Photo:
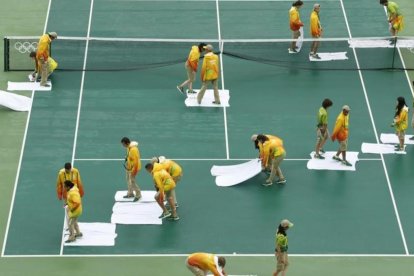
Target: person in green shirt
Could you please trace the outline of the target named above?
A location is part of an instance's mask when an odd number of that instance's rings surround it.
[[[403,16],[400,11],[399,6],[394,2],[386,0],[380,0],[380,4],[386,7],[387,11],[388,20],[390,29],[389,29],[392,36],[396,36],[403,28],[404,27]]]
[[[278,230],[276,234],[276,243],[275,254],[277,262],[276,269],[276,270],[273,274],[273,276],[277,276],[280,274],[281,276],[285,276],[286,274],[287,268],[289,264],[288,261],[288,241],[286,232],[289,228],[293,227],[293,223],[286,219],[283,219],[278,227]]]
[[[323,147],[326,141],[328,140],[329,136],[329,132],[327,127],[328,125],[328,116],[327,109],[333,105],[333,102],[329,99],[327,98],[323,100],[322,105],[319,110],[317,116],[317,138],[315,151],[314,158],[320,159],[324,159],[326,158],[320,154],[324,152]]]

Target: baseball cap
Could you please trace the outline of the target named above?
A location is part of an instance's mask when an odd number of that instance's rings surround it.
[[[321,7],[320,6],[320,4],[319,3],[315,3],[313,6],[313,9]]]
[[[48,35],[52,37],[54,39],[58,38],[57,37],[57,33],[55,32],[48,32]]]
[[[344,105],[342,108],[342,110],[345,110],[350,111],[350,107],[348,105]]]
[[[294,226],[295,225],[288,220],[287,219],[283,219],[280,224],[282,227],[288,227],[290,228]]]
[[[213,46],[211,44],[207,44],[209,45],[204,46],[204,49],[211,51],[213,50]]]
[[[253,134],[251,137],[251,139],[253,142],[257,140],[258,135],[257,134]]]

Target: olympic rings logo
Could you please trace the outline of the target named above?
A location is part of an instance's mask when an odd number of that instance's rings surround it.
[[[25,41],[27,42],[16,42],[14,46],[15,49],[19,52],[23,54],[33,52],[31,51],[36,51],[38,44],[37,42],[31,42]]]

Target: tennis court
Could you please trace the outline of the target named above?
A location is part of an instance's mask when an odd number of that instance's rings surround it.
[[[414,228],[412,195],[414,191],[412,165],[414,161],[413,148],[407,147],[407,155],[377,155],[360,153],[362,142],[377,143],[381,133],[392,133],[390,126],[397,96],[404,96],[410,105],[413,95],[407,70],[334,70],[343,67],[356,69],[388,62],[391,49],[347,49],[348,60],[314,65],[307,61],[307,43],[301,53],[286,60],[293,67],[277,66],[221,55],[220,89],[230,90],[230,108],[189,108],[174,87],[186,77],[183,63],[141,70],[111,71],[58,71],[53,75],[53,93],[36,92],[26,127],[8,219],[4,219],[5,231],[1,261],[10,276],[34,270],[34,276],[59,270],[55,275],[66,275],[76,266],[82,275],[121,273],[125,275],[189,275],[183,263],[186,255],[196,251],[212,252],[228,256],[227,272],[232,275],[269,275],[274,267],[274,234],[280,219],[289,218],[296,226],[289,231],[292,276],[312,272],[320,275],[374,275],[381,271],[408,275],[412,265]],[[117,39],[132,38],[148,39],[149,49],[165,49],[154,54],[154,58],[172,55],[176,58],[185,58],[193,40],[210,42],[218,48],[220,40],[287,39],[291,35],[286,25],[290,1],[112,1],[108,0],[76,1],[51,0],[45,30],[55,31],[62,37],[101,37]],[[110,222],[115,192],[126,188],[123,166],[124,150],[119,142],[124,135],[139,142],[143,166],[153,156],[164,155],[182,165],[185,174],[177,189],[180,221],[153,225],[117,225],[115,247],[65,247],[62,238],[64,214],[54,190],[57,171],[69,160],[80,170],[85,188],[83,222]],[[360,152],[355,172],[307,170],[306,165],[315,142],[315,115],[323,99],[328,97],[335,103],[330,109],[330,130],[344,103],[351,107],[349,150]],[[284,140],[287,156],[282,166],[288,184],[262,187],[267,175],[261,174],[238,186],[222,188],[215,185],[209,169],[214,165],[237,164],[258,156],[249,137],[254,133],[274,133]],[[388,36],[384,10],[379,4],[373,6],[369,1],[321,1],[321,20],[326,38]],[[61,64],[83,69],[106,60],[110,67],[112,54],[100,50],[101,44],[84,40],[72,52],[58,51],[54,56]],[[414,53],[402,48],[393,62],[396,66],[414,68]],[[131,60],[129,44],[120,43],[114,48],[121,64]],[[153,190],[153,184],[149,174],[143,169],[136,179],[143,190]],[[306,1],[300,13],[305,26],[309,26],[309,16],[313,2]],[[156,39],[178,39],[188,46],[174,50],[174,44]],[[337,151],[337,145],[328,141],[326,150]],[[321,44],[320,52],[329,51],[330,43]],[[271,51],[265,48],[246,48],[252,52]],[[11,73],[14,79],[26,73]],[[201,86],[198,75],[195,87]],[[301,60],[299,65],[290,59]],[[298,68],[305,63],[308,69]],[[136,60],[149,58],[138,56]]]

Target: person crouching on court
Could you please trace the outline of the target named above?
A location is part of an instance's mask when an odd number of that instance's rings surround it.
[[[50,56],[50,46],[53,40],[57,39],[57,33],[55,32],[49,32],[49,33],[42,35],[39,40],[36,55],[37,62],[40,64],[40,69],[41,77],[40,86],[48,87],[51,86],[47,84],[48,71],[49,66],[49,62],[48,60]]]
[[[197,69],[198,69],[198,64],[200,57],[201,53],[205,52],[204,51],[204,47],[207,45],[204,43],[200,43],[198,46],[194,45],[192,47],[186,62],[185,64],[185,68],[187,72],[187,80],[186,80],[181,84],[177,86],[178,91],[184,95],[185,95],[184,86],[188,86],[188,93],[191,94],[195,93],[192,86],[194,81],[195,81]]]
[[[274,135],[266,134],[253,134],[251,137],[252,142],[254,143],[255,149],[258,149],[259,151],[259,158],[261,161],[264,155],[263,146],[263,144],[262,143],[258,141],[257,137],[260,135],[264,135],[267,137],[272,141],[278,145],[284,146],[283,145],[283,140],[280,138]],[[268,164],[271,164],[272,160],[271,161],[271,156],[269,156]],[[270,170],[267,171],[270,173]]]
[[[338,140],[339,144],[339,148],[337,152],[333,157],[334,160],[342,162],[344,165],[348,166],[352,166],[352,164],[347,161],[346,156],[347,147],[348,143],[349,127],[349,114],[350,108],[348,105],[344,105],[341,112],[338,116],[336,120],[335,126],[331,136],[332,141]],[[342,155],[342,161],[339,156],[341,153]]]
[[[31,73],[31,77],[32,77],[31,81],[36,82],[40,80],[41,78],[41,76],[39,74],[41,71],[40,65],[36,57],[36,52],[30,52],[29,56],[34,62],[34,72]],[[49,57],[47,62],[48,64],[47,68],[48,68],[47,76],[49,79],[49,77],[54,71],[58,66],[58,63],[51,57]]]
[[[295,1],[289,11],[289,21],[290,28],[292,32],[292,38],[296,39],[291,42],[291,46],[288,50],[292,53],[296,53],[298,52],[298,48],[296,46],[296,41],[300,36],[300,28],[304,25],[301,21],[300,18],[299,9],[303,6],[303,2],[299,0],[300,1]]]
[[[278,176],[277,184],[285,184],[286,180],[280,168],[280,165],[286,156],[286,152],[283,146],[275,140],[270,140],[267,136],[260,134],[262,135],[258,135],[257,140],[263,145],[262,168],[264,170],[268,169],[271,165],[271,171],[269,177],[263,185],[264,186],[268,186],[272,185],[274,180],[275,176]]]
[[[80,194],[78,189],[72,181],[66,180],[64,183],[65,190],[67,191],[67,205],[69,217],[69,238],[65,242],[67,243],[74,242],[77,238],[82,237],[82,233],[80,231],[78,224],[78,219],[82,213],[82,203]]]
[[[394,127],[399,140],[399,145],[396,145],[396,151],[404,151],[405,133],[406,128],[407,130],[408,124],[408,106],[406,105],[405,98],[403,97],[398,97],[397,100],[396,112],[394,118],[392,125]]]
[[[404,25],[403,15],[401,13],[398,5],[394,2],[386,0],[380,0],[380,4],[386,7],[389,25],[389,30],[392,36],[395,36],[403,29]]]
[[[213,53],[213,46],[208,44],[205,48],[207,53],[204,56],[201,72],[202,86],[197,96],[198,104],[201,104],[203,98],[209,82],[213,85],[214,93],[214,99],[213,104],[221,105],[220,101],[218,89],[219,65],[219,59],[217,55]]]
[[[170,174],[174,181],[177,187],[179,181],[181,180],[183,173],[182,169],[180,165],[174,161],[169,159],[166,159],[165,156],[161,156],[157,157],[154,157],[150,160],[153,165],[153,171],[157,171],[163,169],[167,171]],[[175,188],[171,191],[171,195],[173,198],[174,204],[177,209],[179,205],[177,201],[176,194],[176,188]],[[168,203],[167,203],[165,207],[170,208]]]
[[[189,255],[186,261],[186,266],[194,275],[199,276],[204,276],[211,272],[215,276],[225,276],[227,275],[224,269],[227,260],[223,257],[208,253],[198,252]]]
[[[179,220],[176,210],[172,195],[172,191],[175,189],[176,185],[172,177],[167,171],[163,169],[154,172],[154,164],[148,163],[144,166],[148,173],[152,174],[154,183],[156,188],[157,192],[154,198],[158,204],[161,208],[163,212],[159,217],[160,219],[169,218],[169,220],[175,221]],[[164,195],[171,206],[171,214],[167,209],[164,204]]]

